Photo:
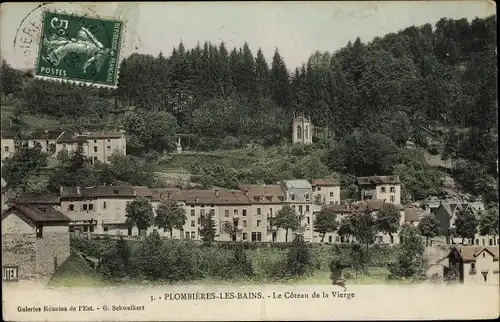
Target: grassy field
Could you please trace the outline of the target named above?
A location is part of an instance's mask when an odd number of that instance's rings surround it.
[[[185,282],[181,282],[169,283],[165,281],[152,281],[132,279],[122,279],[118,281],[109,281],[104,279],[95,271],[90,267],[88,263],[76,254],[72,254],[68,259],[57,271],[49,283],[48,287],[108,287],[126,284],[133,286],[142,285],[216,285],[247,284],[251,285],[266,284],[307,285],[327,285],[331,284],[330,275],[328,267],[329,255],[323,247],[318,247],[312,250],[313,265],[317,268],[311,274],[301,278],[286,280],[273,280],[268,278],[265,271],[271,269],[273,265],[278,261],[285,258],[286,254],[286,250],[278,249],[257,249],[247,250],[247,254],[252,262],[254,270],[254,277],[246,279],[237,278],[223,280],[211,277]],[[384,284],[385,285],[407,283],[411,281],[392,281],[387,279],[389,272],[384,267],[370,267],[368,275],[360,274],[356,274],[352,271],[346,270],[344,275],[347,284],[364,285]],[[135,243],[130,243],[131,248],[136,248]]]
[[[47,129],[51,128],[60,124],[60,121],[56,118],[47,117],[38,115],[24,115],[24,119],[27,124],[32,128],[39,129]],[[12,115],[13,111],[12,107],[6,106],[2,106],[0,110],[1,114],[2,124],[2,128],[8,125],[9,120],[9,116]]]

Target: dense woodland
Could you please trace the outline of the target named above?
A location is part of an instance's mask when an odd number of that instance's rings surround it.
[[[240,48],[227,48],[223,42],[219,44],[206,43],[187,49],[181,42],[168,56],[161,53],[157,56],[133,54],[122,61],[118,89],[111,90],[36,80],[11,68],[4,62],[1,67],[2,105],[16,106],[23,114],[47,115],[69,120],[78,128],[108,128],[120,125],[130,134],[127,145],[128,154],[144,157],[174,150],[176,139],[180,136],[184,147],[193,150],[212,150],[218,148],[239,148],[251,143],[267,146],[281,144],[290,140],[293,112],[301,112],[311,117],[314,124],[329,127],[335,134],[335,140],[317,145],[322,154],[321,161],[330,170],[351,176],[396,173],[402,174],[406,189],[414,189],[410,199],[421,199],[441,186],[439,176],[426,165],[409,157],[406,147],[408,140],[432,153],[454,161],[452,175],[467,191],[493,202],[498,199],[497,167],[498,149],[496,78],[496,18],[492,16],[486,19],[460,20],[441,19],[436,25],[415,26],[362,43],[359,38],[334,52],[316,52],[301,66],[290,72],[277,47],[271,62],[267,62],[261,50],[254,54],[246,43]],[[133,112],[123,113],[128,106],[134,106]],[[296,157],[305,151],[295,151]]]

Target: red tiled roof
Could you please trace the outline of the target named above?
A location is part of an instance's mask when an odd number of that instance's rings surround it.
[[[280,203],[283,202],[284,194],[282,190],[280,185],[240,185],[239,187],[243,192],[247,196],[251,203],[266,204]]]
[[[208,205],[217,204],[242,204],[249,205],[250,201],[243,191],[235,190],[213,189],[215,190],[194,190],[180,191],[173,193],[171,198],[172,200],[183,201],[187,204],[210,204]]]
[[[132,198],[137,196],[141,196],[146,197],[152,196],[152,194],[148,187],[142,186],[119,185],[115,186],[86,187],[62,187],[60,193],[60,198],[68,198],[91,197],[128,197]]]
[[[491,254],[493,255],[494,259],[499,259],[499,246],[469,246],[455,245],[457,246],[453,246],[460,255],[464,261],[472,261],[477,259],[475,258],[483,252],[483,251],[487,251]]]
[[[354,208],[349,205],[328,205],[324,207],[325,210],[330,211],[337,213],[349,213],[353,212]]]
[[[423,210],[415,207],[409,207],[404,209],[404,221],[407,222],[419,222],[423,216]]]

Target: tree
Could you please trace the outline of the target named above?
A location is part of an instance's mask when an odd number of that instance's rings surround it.
[[[208,245],[212,244],[215,238],[216,234],[216,226],[215,221],[212,214],[210,213],[209,213],[204,215],[201,219],[201,224],[200,233],[202,240],[204,244]]]
[[[350,135],[345,137],[340,143],[334,146],[330,152],[328,157],[330,166],[333,170],[355,174],[356,176],[390,173],[392,173],[393,167],[396,165],[400,158],[399,150],[395,143],[388,137],[383,134],[363,131],[357,131]]]
[[[30,187],[34,187],[31,182],[34,180],[38,182],[43,178],[44,170],[47,165],[47,155],[43,152],[40,144],[36,144],[33,148],[29,148],[26,143],[19,146],[11,157],[2,162],[2,177],[12,186],[26,192],[40,192],[46,189],[44,186],[38,188],[37,191],[32,191]]]
[[[294,239],[292,246],[287,254],[287,262],[290,272],[292,276],[301,276],[305,274],[311,265],[311,254],[309,248],[305,242],[302,234],[297,234]]]
[[[1,88],[2,94],[13,94],[17,93],[22,90],[22,80],[20,72],[14,69],[3,59],[0,66],[0,84],[2,84]]]
[[[288,243],[288,230],[297,230],[300,225],[300,219],[297,215],[295,210],[290,204],[286,204],[276,213],[276,217],[271,219],[273,222],[271,224],[279,228],[285,229],[286,234],[285,239]]]
[[[121,235],[120,237],[116,243],[116,248],[118,257],[120,258],[123,263],[125,270],[127,270],[129,266],[130,261],[131,253],[130,249],[126,240],[125,241]]]
[[[481,211],[478,222],[480,235],[486,235],[493,236],[495,240],[499,233],[499,213],[497,207],[491,207],[485,211]]]
[[[99,270],[102,275],[107,278],[119,278],[125,276],[125,266],[117,251],[115,248],[102,254],[100,260]]]
[[[252,261],[248,258],[246,253],[242,245],[240,244],[236,244],[235,247],[234,252],[234,256],[231,261],[233,265],[232,266],[236,274],[244,276],[253,276],[254,272],[253,273]]]
[[[458,211],[455,221],[455,236],[462,238],[462,245],[464,242],[465,237],[469,239],[474,239],[475,235],[477,231],[478,222],[476,216],[473,211],[471,207],[463,208]]]
[[[161,202],[158,206],[156,210],[156,216],[154,220],[155,224],[158,228],[162,228],[170,231],[170,236],[172,237],[174,228],[179,230],[182,229],[187,220],[184,208],[178,205],[178,203],[174,201],[167,202]]]
[[[270,77],[270,87],[271,95],[275,103],[279,106],[285,109],[289,106],[290,98],[290,89],[289,74],[284,61],[279,53],[278,49],[276,48],[271,66]]]
[[[148,235],[140,245],[138,249],[134,253],[137,257],[135,260],[136,264],[140,271],[146,278],[153,279],[157,279],[163,277],[165,269],[165,258],[164,245],[157,231],[153,231],[150,235]]]
[[[419,231],[422,236],[426,237],[426,246],[428,246],[428,242],[429,238],[432,238],[440,235],[441,233],[440,225],[434,214],[426,214],[421,220],[418,226]]]
[[[321,234],[321,242],[323,242],[326,233],[332,233],[336,231],[339,225],[336,219],[336,213],[330,210],[326,207],[323,207],[321,211],[317,214],[314,220],[314,231]]]
[[[126,224],[137,227],[140,231],[144,230],[148,228],[153,224],[154,220],[154,213],[152,207],[150,203],[147,198],[141,197],[135,197],[134,200],[127,204],[126,209]]]
[[[393,234],[399,230],[400,226],[400,222],[401,214],[398,208],[393,204],[384,204],[381,209],[377,212],[376,216],[376,220],[377,230],[386,234],[389,234],[392,242],[393,239]]]
[[[387,265],[390,273],[390,278],[414,278],[420,280],[426,278],[427,266],[427,261],[425,255],[425,247],[421,237],[417,228],[411,225],[405,224],[402,228],[400,234],[402,242],[395,246],[395,258]]]

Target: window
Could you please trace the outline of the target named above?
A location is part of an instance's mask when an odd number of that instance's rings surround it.
[[[94,143],[97,143],[97,141],[98,140],[94,139]]]
[[[329,204],[332,205],[335,203],[332,201],[330,201]]]
[[[195,210],[193,209],[192,208],[190,212],[191,216],[195,216]]]
[[[394,236],[390,236],[390,244],[393,244],[394,242]]]
[[[378,236],[379,241],[378,239],[379,244],[380,243],[383,243],[383,237],[382,236]]]
[[[390,187],[390,191],[391,193],[395,193],[395,187]]]
[[[94,163],[98,161],[98,158],[94,156],[93,159]]]
[[[291,200],[294,201],[295,200],[295,196],[292,192],[291,196]]]
[[[229,210],[225,210],[225,217],[229,217]]]
[[[94,152],[97,152],[98,150],[97,146],[94,146]]]
[[[302,129],[300,125],[298,125],[297,128],[297,133],[296,135],[297,139],[302,139]]]
[[[478,245],[479,245],[479,239],[476,239],[476,240],[475,244]]]
[[[108,138],[107,141],[108,143],[112,141]]]
[[[310,217],[307,217],[307,224],[310,224]]]
[[[257,208],[257,215],[261,215],[261,208]]]
[[[328,237],[329,243],[332,243],[333,237],[331,236]]]
[[[395,202],[395,196],[391,195],[390,197],[390,201],[393,202]]]
[[[103,202],[103,209],[106,209],[107,204],[105,203],[107,202]]]
[[[247,240],[247,233],[243,233],[242,235],[242,239],[245,240]]]
[[[298,208],[300,214],[304,213],[303,212],[303,206],[301,205],[299,205]]]
[[[42,226],[38,226],[36,229],[36,238],[43,238],[43,228]]]
[[[234,217],[235,216],[238,216],[238,211],[236,208],[233,212]]]
[[[111,151],[111,146],[107,146],[107,150],[110,151]]]
[[[205,215],[205,209],[201,209],[200,211],[200,215],[203,216]]]
[[[335,193],[331,192],[329,193],[330,197],[333,197],[335,195],[333,194]]]
[[[273,208],[270,208],[269,211],[270,216],[272,217],[273,215]]]
[[[72,204],[70,204],[68,208],[69,211],[74,211],[74,205]]]
[[[243,227],[247,227],[247,222],[245,219],[243,222]]]
[[[309,201],[309,194],[305,194],[305,200],[308,201]]]
[[[93,204],[89,204],[88,207],[90,208],[87,210],[91,211],[95,211],[94,210]]]
[[[191,227],[195,227],[195,221],[191,221]]]
[[[321,191],[321,187],[317,187],[317,191]]]
[[[66,144],[63,144],[63,149],[66,149]]]
[[[260,227],[261,220],[257,220],[256,225],[258,227]]]
[[[104,232],[108,232],[109,231],[109,227],[105,227],[103,228]]]
[[[483,237],[482,241],[482,245],[485,246],[485,241]]]
[[[493,244],[493,239],[489,239],[489,245],[492,246]],[[483,253],[483,257],[485,257],[485,253]]]
[[[186,239],[190,239],[190,232],[187,232],[185,233]]]
[[[340,242],[340,237],[338,236],[336,236],[335,240],[337,241],[335,242]]]
[[[471,264],[471,270],[475,270],[475,264],[473,261]]]
[[[242,216],[246,216],[247,214],[247,210],[245,209],[243,210],[242,211]]]
[[[191,239],[195,239],[196,238],[196,234],[193,230],[193,232],[191,232]]]
[[[261,233],[259,232],[252,232],[252,240],[253,242],[257,241],[260,242],[261,240]]]
[[[381,193],[385,193],[386,191],[386,187],[381,187]]]
[[[127,232],[127,233],[130,237],[132,235],[132,231],[133,231],[132,227],[128,227]]]
[[[88,232],[88,228],[90,228],[88,226],[84,226],[83,228],[83,232]]]
[[[5,152],[9,152],[9,147],[8,146],[4,146],[4,150]]]

